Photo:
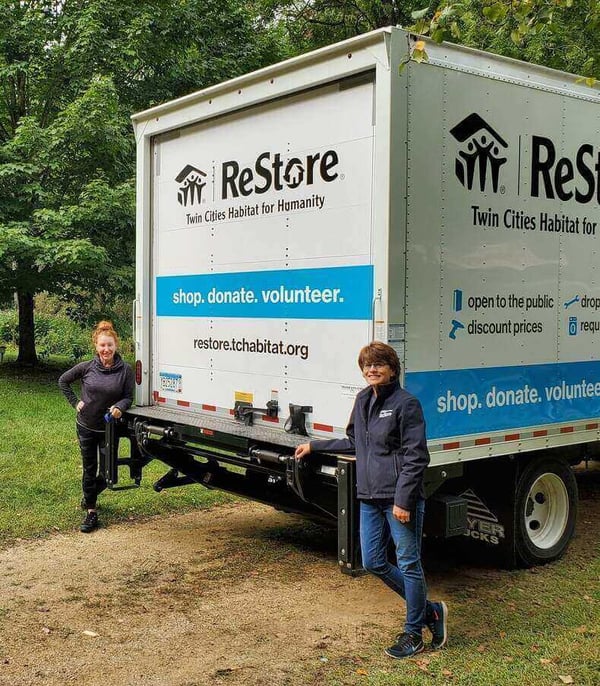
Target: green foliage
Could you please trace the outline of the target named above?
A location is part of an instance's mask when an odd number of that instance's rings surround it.
[[[287,32],[291,46],[294,51],[301,52],[333,43],[382,27],[392,25],[400,25],[407,26],[412,24],[411,12],[420,8],[423,4],[418,0],[318,0],[260,0],[264,16]]]
[[[39,349],[44,351],[47,356],[54,355],[63,356],[74,361],[79,361],[85,354],[90,355],[92,347],[89,340],[89,335],[78,327],[75,323],[64,317],[58,318],[51,318],[42,315],[36,317],[36,342]]]
[[[0,35],[0,82],[4,96],[0,101],[0,303],[16,291],[20,296],[22,325],[19,360],[35,363],[35,344],[25,323],[31,318],[32,296],[41,291],[49,291],[81,301],[86,297],[98,302],[102,311],[111,300],[132,299],[134,247],[134,143],[129,120],[132,112],[262,66],[288,54],[284,34],[275,23],[264,21],[255,4],[232,0],[151,0],[141,3],[136,0],[27,0],[5,0]]]
[[[120,338],[120,351],[129,358],[133,353],[133,347],[131,325],[131,304],[127,301],[111,301],[111,308],[89,294],[82,294],[81,299],[69,298],[65,295],[52,295],[46,292],[37,295],[35,306],[35,341],[40,357],[46,362],[50,356],[57,356],[72,361],[93,355],[94,351],[91,339],[92,330],[99,320],[108,319],[112,321]],[[19,343],[18,313],[13,307],[0,311],[0,341],[8,345],[10,349],[17,348]]]
[[[18,317],[16,311],[12,310],[7,311],[0,311],[0,342],[7,344],[12,344],[16,346],[18,335]]]
[[[35,314],[35,342],[41,357],[46,359],[51,355],[57,355],[72,361],[77,361],[85,355],[93,355],[93,347],[90,341],[89,331],[83,329],[76,323],[64,315],[46,314]],[[18,347],[19,341],[18,318],[15,309],[14,310],[0,311],[0,341],[12,347]]]
[[[600,3],[594,0],[511,0],[432,0],[428,3],[424,0],[301,0],[258,0],[264,17],[287,32],[292,50],[302,51],[319,47],[384,26],[400,25],[419,35],[428,36],[437,42],[448,40],[512,57],[583,75],[592,86],[600,58]],[[417,48],[412,57],[420,61],[427,60],[427,52]]]
[[[594,0],[582,0],[576,3],[571,0],[516,0],[510,3],[499,0],[440,0],[414,14],[412,30],[422,35],[427,35],[437,41],[450,40],[518,59],[529,61],[587,77],[589,85],[593,85],[600,58],[600,4]]]

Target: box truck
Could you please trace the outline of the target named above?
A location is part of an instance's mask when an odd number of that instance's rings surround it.
[[[133,117],[137,146],[137,280],[135,304],[136,404],[119,424],[109,426],[105,469],[112,488],[117,482],[119,465],[128,465],[137,484],[148,460],[159,460],[170,467],[155,489],[198,483],[337,524],[339,566],[350,573],[359,567],[353,457],[315,455],[299,464],[292,456],[296,445],[310,437],[343,436],[356,391],[364,385],[356,361],[359,348],[373,339],[393,345],[402,363],[402,384],[422,401],[432,462],[426,473],[427,498],[426,530],[431,535],[460,536],[507,564],[535,565],[562,556],[576,527],[577,489],[571,466],[598,456],[600,424],[600,94],[571,75],[455,45],[426,43],[427,61],[409,60],[416,38],[399,28],[386,28],[318,50],[147,110]],[[131,442],[129,457],[121,457],[119,444]]]

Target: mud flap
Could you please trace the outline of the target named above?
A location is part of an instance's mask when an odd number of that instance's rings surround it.
[[[467,501],[467,531],[461,539],[463,546],[469,546],[469,557],[475,557],[504,567],[513,568],[517,563],[515,537],[516,533],[515,500],[518,475],[518,463],[516,459],[501,458],[483,460],[466,464],[463,478],[460,482],[460,488],[453,492]]]

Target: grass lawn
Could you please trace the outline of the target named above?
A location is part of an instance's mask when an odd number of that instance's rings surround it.
[[[447,571],[448,582],[431,575],[437,586],[447,586],[444,595],[450,608],[448,645],[443,651],[422,653],[411,660],[393,661],[381,654],[391,637],[382,636],[378,646],[366,641],[363,653],[352,657],[326,656],[327,662],[319,667],[311,686],[559,686],[566,684],[593,686],[600,684],[600,597],[599,586],[600,566],[597,549],[582,553],[572,551],[561,561],[531,570],[478,570],[459,565]],[[425,630],[424,637],[429,641],[429,634]]]
[[[7,353],[0,367],[0,424],[3,434],[0,448],[0,546],[20,538],[28,538],[76,529],[84,516],[78,505],[81,498],[81,461],[75,430],[75,413],[57,388],[57,379],[66,366],[46,365],[43,370],[25,370],[18,368]],[[137,489],[102,493],[100,501],[102,519],[106,524],[136,516],[146,516],[208,506],[227,500],[229,496],[194,485],[157,494],[152,488],[153,482],[167,471],[167,466],[154,461],[145,469],[142,485]],[[120,481],[127,482],[127,470],[122,468]]]

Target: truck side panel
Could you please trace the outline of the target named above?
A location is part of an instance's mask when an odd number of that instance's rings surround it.
[[[548,428],[564,422],[566,431],[596,429],[590,422],[600,417],[600,289],[598,255],[600,228],[598,161],[600,150],[598,98],[583,97],[573,78],[571,93],[536,84],[534,72],[520,79],[503,77],[498,64],[490,75],[442,63],[408,68],[406,76],[409,94],[408,157],[406,384],[424,403],[430,440],[493,434],[542,436]]]

